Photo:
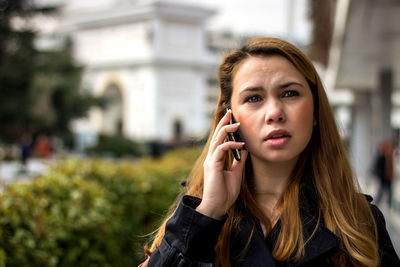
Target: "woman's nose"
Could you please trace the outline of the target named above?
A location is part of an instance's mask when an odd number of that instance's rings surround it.
[[[268,124],[275,122],[283,122],[286,120],[283,108],[280,102],[278,101],[272,101],[266,105],[266,111],[265,118],[265,122]]]

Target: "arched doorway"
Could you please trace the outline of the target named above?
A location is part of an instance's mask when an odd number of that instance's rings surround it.
[[[122,135],[123,131],[123,118],[122,116],[123,106],[121,90],[115,83],[110,83],[106,88],[103,95],[106,100],[106,106],[103,111],[103,116],[102,133],[110,135]]]

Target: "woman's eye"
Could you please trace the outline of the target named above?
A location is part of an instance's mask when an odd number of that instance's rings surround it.
[[[282,97],[291,97],[298,96],[299,94],[297,91],[293,90],[290,90],[283,92]]]
[[[251,96],[246,99],[246,102],[257,102],[261,100],[261,97],[256,95],[252,96]]]

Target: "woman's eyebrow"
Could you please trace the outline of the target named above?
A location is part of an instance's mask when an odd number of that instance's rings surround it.
[[[244,94],[258,92],[265,90],[264,89],[263,87],[254,86],[256,87],[250,86],[242,90],[239,94],[240,96]],[[289,81],[291,82],[286,82],[278,86],[279,91],[280,90],[285,89],[291,86],[299,86],[303,88],[306,87],[301,83],[293,81]]]
[[[280,89],[284,89],[289,87],[293,85],[302,87],[306,87],[301,83],[297,83],[299,82],[290,81],[292,82],[287,82],[282,84],[277,87]]]
[[[240,92],[239,95],[241,95],[251,92],[249,93],[259,92],[265,90],[261,87],[254,87],[248,86],[250,87],[247,87]]]

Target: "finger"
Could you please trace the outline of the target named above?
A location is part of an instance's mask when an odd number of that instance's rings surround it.
[[[222,160],[224,157],[226,152],[232,149],[242,149],[245,143],[243,142],[234,142],[230,141],[222,144],[217,147],[213,155],[213,160],[218,161]]]
[[[216,132],[214,137],[213,141],[210,146],[210,151],[213,152],[220,144],[224,143],[228,133],[237,131],[240,125],[240,123],[237,123],[233,124],[225,125],[218,131],[220,132]]]
[[[219,132],[222,127],[230,122],[231,118],[231,111],[227,111],[229,112],[226,112],[224,116],[221,119],[217,125],[214,131],[214,134],[212,139],[214,139],[215,138],[217,133]]]

